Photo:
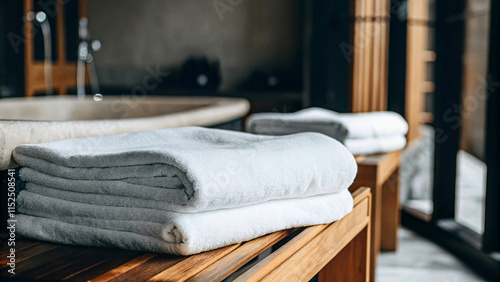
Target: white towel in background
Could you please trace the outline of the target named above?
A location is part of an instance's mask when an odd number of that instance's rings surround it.
[[[337,193],[300,198],[276,200],[232,209],[224,209],[195,213],[176,213],[149,209],[114,207],[76,203],[43,196],[26,191],[21,191],[18,198],[21,215],[17,215],[17,232],[21,235],[36,239],[59,243],[78,245],[116,247],[133,250],[188,255],[210,250],[255,238],[269,233],[288,228],[328,223],[341,219],[353,209],[353,199],[348,190]]]
[[[77,192],[136,197],[154,194],[155,201],[164,201],[170,210],[179,210],[190,212],[236,207],[271,200],[339,192],[346,190],[353,181],[357,171],[357,165],[351,153],[338,141],[318,133],[303,133],[281,137],[261,136],[245,133],[195,127],[188,127],[130,133],[119,135],[65,140],[40,144],[22,145],[13,150],[16,162],[31,169],[21,168],[21,179],[52,188]]]
[[[403,136],[389,136],[385,137],[379,137],[359,139],[348,139],[344,140],[344,145],[355,155],[363,155],[368,154],[383,153],[403,149],[406,144],[406,138]]]
[[[247,130],[253,133],[269,135],[283,135],[305,131],[320,132],[337,139],[341,141],[344,140],[337,137],[342,135],[344,129],[344,139],[349,139],[367,138],[385,136],[403,136],[408,132],[408,127],[407,123],[402,116],[394,112],[343,113],[339,113],[325,109],[312,107],[293,113],[260,113],[251,115],[247,121]]]

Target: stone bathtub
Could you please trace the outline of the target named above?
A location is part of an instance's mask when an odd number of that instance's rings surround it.
[[[46,142],[64,139],[118,134],[128,132],[186,126],[214,126],[227,123],[238,119],[246,115],[249,110],[249,102],[243,99],[233,98],[199,97],[143,97],[105,96],[102,101],[95,101],[91,98],[83,100],[78,100],[73,96],[51,96],[47,97],[0,99],[0,171],[17,166],[11,157],[12,149],[21,144],[29,144]]]

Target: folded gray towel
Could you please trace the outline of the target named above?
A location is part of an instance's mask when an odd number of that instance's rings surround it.
[[[49,143],[19,146],[13,151],[16,162],[31,169],[23,168],[20,175],[23,180],[54,188],[76,192],[135,197],[166,202],[166,209],[193,212],[234,207],[272,200],[340,192],[346,190],[353,181],[357,171],[357,165],[351,153],[338,141],[318,133],[304,133],[279,137],[254,135],[245,133],[194,127],[137,132],[111,136],[64,140]]]
[[[251,115],[247,121],[247,128],[249,132],[266,135],[278,136],[301,132],[316,132],[323,133],[342,142],[347,147],[349,151],[355,155],[381,153],[399,150],[405,147],[406,143],[405,135],[409,129],[405,119],[395,112],[342,113],[337,113],[329,110],[318,108],[309,108],[293,113],[260,113]]]
[[[272,135],[284,135],[291,130],[295,133],[300,132],[321,132],[339,140],[348,139],[358,139],[389,136],[404,136],[408,130],[408,125],[402,116],[394,112],[343,113],[339,113],[325,109],[312,107],[293,113],[260,113],[251,115],[247,121],[247,127],[248,131],[259,134]],[[342,135],[342,139],[337,137]]]

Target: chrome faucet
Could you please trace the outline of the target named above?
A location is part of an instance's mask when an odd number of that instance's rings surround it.
[[[40,25],[42,31],[44,47],[44,74],[45,90],[47,95],[53,94],[53,82],[52,59],[52,53],[51,30],[49,22],[48,24],[47,16],[44,12],[40,11],[33,15],[32,11],[28,18],[32,18],[34,17]]]
[[[79,22],[79,34],[80,42],[78,48],[77,73],[77,97],[80,99],[84,99],[86,94],[85,93],[85,66],[87,66],[88,70],[89,79],[92,92],[97,96],[101,97],[99,84],[95,65],[94,58],[92,52],[100,51],[101,47],[101,42],[98,40],[94,40],[89,44],[88,22],[88,18],[82,17]]]

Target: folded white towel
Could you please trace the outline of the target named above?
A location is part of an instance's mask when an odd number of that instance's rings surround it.
[[[395,112],[344,113],[339,113],[320,108],[308,108],[294,113],[268,113],[254,114],[249,117],[247,121],[247,128],[249,132],[268,135],[286,135],[292,133],[311,131],[312,132],[320,132],[339,140],[359,138],[368,138],[384,136],[398,136],[405,135],[409,129],[405,119]]]
[[[117,247],[126,249],[188,255],[210,250],[255,238],[279,230],[303,226],[329,223],[340,219],[352,210],[353,202],[351,194],[345,190],[339,193],[320,195],[302,198],[275,200],[233,209],[224,209],[188,214],[136,208],[110,207],[77,203],[56,199],[25,191],[21,191],[18,198],[21,214],[17,215],[17,232],[21,235],[36,239],[60,243],[93,246]]]
[[[55,188],[74,191],[128,196],[143,195],[152,192],[138,191],[145,187],[157,191],[162,188],[162,193],[154,194],[154,200],[167,202],[171,210],[180,210],[193,212],[246,205],[271,200],[339,192],[348,188],[357,173],[357,165],[351,153],[338,141],[318,133],[303,133],[281,137],[261,136],[238,132],[192,127],[128,133],[121,135],[64,140],[48,143],[18,146],[14,151],[14,157],[17,163],[43,173],[35,174],[23,168],[21,174],[21,179]]]
[[[373,154],[389,152],[402,149],[406,146],[406,138],[403,136],[386,136],[382,137],[378,137],[359,139],[344,139],[344,145],[355,155]]]

